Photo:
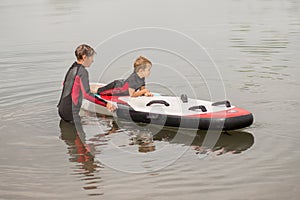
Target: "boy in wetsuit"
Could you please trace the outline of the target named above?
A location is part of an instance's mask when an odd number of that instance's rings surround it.
[[[145,86],[145,78],[150,76],[150,72],[152,65],[151,61],[146,58],[142,56],[140,56],[135,60],[134,65],[134,72],[125,80],[116,80],[110,83],[103,87],[97,88],[95,89],[99,95],[108,96],[129,96],[134,97],[143,96],[153,96],[153,95]]]
[[[88,71],[86,69],[93,63],[95,51],[93,48],[85,44],[82,44],[76,48],[75,53],[77,60],[72,65],[69,69],[65,77],[62,93],[58,105],[58,112],[60,116],[64,121],[73,123],[77,121],[80,122],[80,118],[79,113],[82,103],[83,97],[88,100],[97,104],[104,106],[106,106],[108,110],[113,111],[116,109],[115,106],[96,96],[90,91]]]

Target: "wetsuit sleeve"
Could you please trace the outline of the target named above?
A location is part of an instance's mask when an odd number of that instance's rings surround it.
[[[82,76],[77,76],[80,80],[80,87],[84,98],[90,101],[100,105],[105,106],[107,105],[107,102],[104,100],[95,95],[96,94],[91,93],[89,84],[89,80],[88,73],[85,69],[84,72],[80,74]]]

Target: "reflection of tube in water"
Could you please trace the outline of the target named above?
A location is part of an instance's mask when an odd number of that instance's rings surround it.
[[[183,133],[185,138],[188,137],[195,137],[188,140],[181,140],[175,137],[179,130],[177,129],[170,129],[164,128],[154,135],[154,140],[167,141],[171,143],[175,143],[182,144],[190,146],[195,150],[197,154],[206,154],[209,152],[213,152],[217,155],[221,155],[229,152],[235,154],[240,153],[250,148],[254,143],[254,136],[246,131],[235,131],[225,132],[221,133],[217,141],[213,147],[207,147],[203,146],[203,142],[208,131],[197,131],[197,135],[189,134],[188,129]],[[191,143],[187,143],[184,141],[192,141]]]

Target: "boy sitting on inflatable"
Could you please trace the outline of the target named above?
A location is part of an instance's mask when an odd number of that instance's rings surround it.
[[[143,96],[153,96],[153,95],[145,86],[145,78],[149,77],[150,76],[152,64],[151,61],[146,58],[142,56],[140,56],[135,60],[134,65],[134,71],[125,81],[124,79],[120,80],[116,80],[110,83],[103,87],[95,88],[93,88],[94,92],[96,90],[98,95],[105,96],[129,96],[134,97]]]

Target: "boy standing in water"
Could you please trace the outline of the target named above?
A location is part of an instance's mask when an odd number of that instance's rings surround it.
[[[79,113],[82,103],[83,97],[88,100],[97,104],[107,107],[108,110],[113,111],[116,109],[115,106],[96,96],[90,91],[89,78],[88,72],[86,68],[90,67],[94,60],[95,50],[91,47],[85,44],[82,44],[76,48],[75,53],[77,60],[72,65],[69,69],[65,77],[62,93],[58,105],[58,112],[60,116],[64,121],[73,123],[76,122],[80,122],[80,118]]]
[[[151,61],[146,58],[142,56],[140,56],[135,60],[134,65],[134,72],[125,80],[116,80],[110,83],[103,87],[98,88],[94,88],[92,89],[97,90],[98,95],[115,96],[129,96],[134,97],[143,96],[153,96],[153,95],[145,86],[145,78],[146,78],[150,76],[152,64]]]

